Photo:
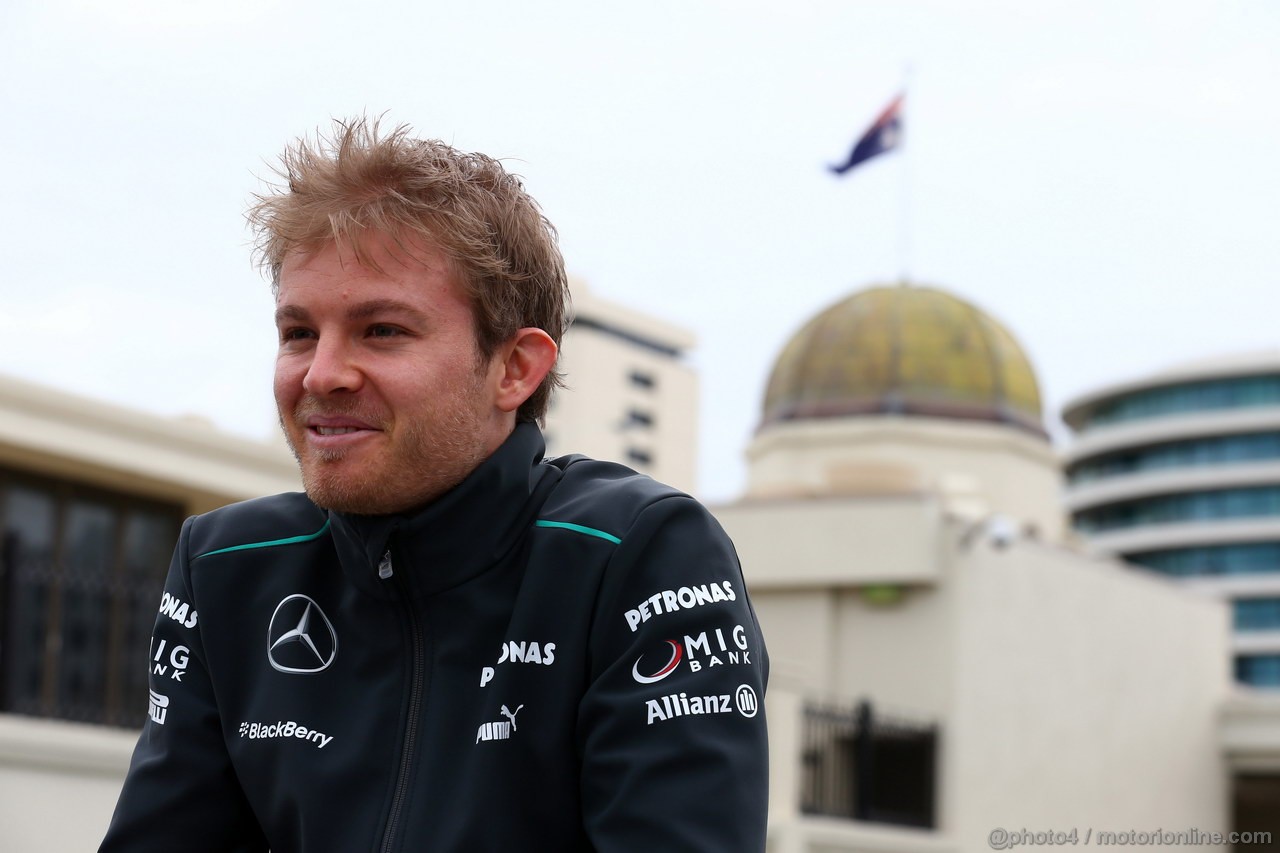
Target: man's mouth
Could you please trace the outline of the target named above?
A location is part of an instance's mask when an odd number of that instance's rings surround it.
[[[382,430],[375,423],[360,417],[339,414],[327,415],[312,413],[301,418],[302,424],[314,441],[322,441],[327,439],[335,441],[347,436],[352,441],[357,440],[362,436],[369,436]]]

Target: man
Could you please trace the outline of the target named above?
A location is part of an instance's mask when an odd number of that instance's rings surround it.
[[[186,521],[174,554],[152,643],[151,710],[102,851],[268,851],[762,851],[766,811],[765,650],[732,546],[710,515],[693,499],[620,466],[573,456],[547,461],[538,425],[558,378],[554,367],[565,320],[566,280],[553,229],[521,186],[496,161],[359,120],[339,125],[332,138],[299,142],[283,155],[283,190],[260,199],[250,215],[275,286],[279,345],[274,387],[282,426],[300,466],[306,492],[247,501]]]

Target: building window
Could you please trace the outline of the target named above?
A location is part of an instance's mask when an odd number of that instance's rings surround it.
[[[632,369],[628,375],[628,380],[633,387],[649,390],[654,389],[657,383],[656,377],[651,373],[637,369]]]
[[[1272,688],[1280,688],[1280,655],[1271,654],[1269,655],[1248,655],[1238,656],[1235,661],[1236,680],[1245,684],[1257,687]]]
[[[627,418],[624,424],[625,427],[632,428],[638,427],[643,428],[649,428],[653,426],[654,422],[654,418],[651,413],[641,410],[633,408],[628,411]]]
[[[164,575],[181,524],[180,508],[57,481],[0,471],[0,711],[126,726],[139,726],[145,715],[148,646]]]
[[[1168,443],[1110,454],[1083,462],[1069,472],[1069,483],[1076,485],[1116,476],[1131,475],[1154,471],[1280,459],[1280,432],[1235,435]]]
[[[1260,542],[1168,549],[1127,555],[1126,559],[1133,563],[1173,576],[1185,577],[1247,574],[1280,572],[1280,542]]]
[[[1075,517],[1075,528],[1084,533],[1094,533],[1150,525],[1208,521],[1239,518],[1274,517],[1280,516],[1280,487],[1266,486],[1156,496],[1139,500],[1119,503],[1081,512]]]
[[[1236,600],[1233,604],[1235,629],[1239,631],[1280,630],[1280,598],[1252,598]]]
[[[650,466],[652,463],[652,454],[650,451],[634,447],[627,448],[627,458],[630,463],[640,466]]]
[[[1263,375],[1200,381],[1143,390],[1107,401],[1098,406],[1085,428],[1193,412],[1280,405],[1280,375]]]

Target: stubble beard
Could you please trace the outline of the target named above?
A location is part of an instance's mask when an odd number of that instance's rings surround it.
[[[486,458],[482,415],[466,403],[476,399],[474,386],[449,395],[451,404],[431,411],[430,418],[409,419],[394,427],[394,446],[374,458],[363,470],[353,471],[345,462],[350,451],[306,448],[306,418],[313,414],[354,416],[385,430],[386,418],[372,418],[351,408],[323,406],[311,398],[304,398],[290,418],[302,438],[297,442],[281,414],[281,426],[302,474],[304,489],[311,501],[322,508],[360,515],[384,515],[404,512],[427,504],[457,485]]]

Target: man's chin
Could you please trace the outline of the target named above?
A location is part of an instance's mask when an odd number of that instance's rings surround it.
[[[394,510],[384,508],[387,496],[370,486],[378,478],[370,472],[361,475],[345,476],[341,470],[334,470],[336,459],[319,458],[314,454],[301,466],[304,489],[309,499],[322,509],[362,515],[372,515],[385,514]]]
[[[409,511],[423,504],[429,498],[390,490],[387,475],[377,473],[370,467],[353,476],[344,476],[345,472],[326,470],[327,466],[306,466],[303,470],[303,485],[308,498],[320,508],[355,515],[373,516],[394,514]]]
[[[385,515],[399,511],[399,508],[392,505],[383,498],[350,490],[316,486],[308,484],[304,487],[308,498],[320,508],[355,515]]]

